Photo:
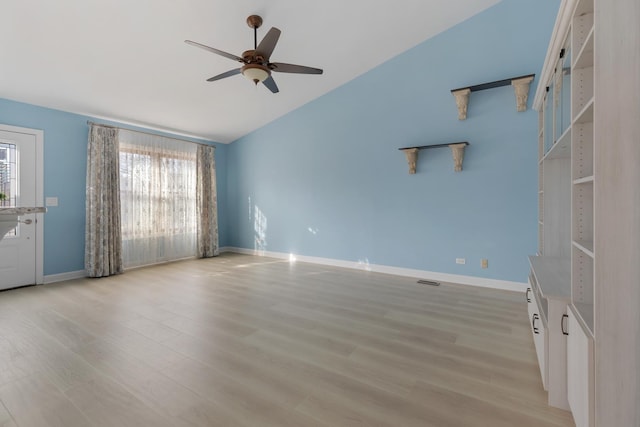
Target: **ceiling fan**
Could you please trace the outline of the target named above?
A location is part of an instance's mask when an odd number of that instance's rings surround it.
[[[241,68],[231,70],[207,79],[210,82],[240,74],[253,81],[256,85],[261,82],[273,93],[280,92],[270,72],[276,72],[306,74],[322,74],[323,70],[321,69],[298,65],[276,62],[270,62],[270,57],[279,39],[281,32],[278,28],[272,27],[258,45],[257,40],[257,29],[261,26],[263,22],[261,17],[257,15],[252,15],[247,18],[247,23],[249,27],[254,29],[254,49],[245,51],[241,57],[189,40],[184,40],[187,44],[198,47],[222,56],[244,64]]]

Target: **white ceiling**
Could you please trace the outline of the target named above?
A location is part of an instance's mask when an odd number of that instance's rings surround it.
[[[0,97],[87,115],[151,127],[228,143],[322,95],[440,32],[499,2],[494,0],[186,0],[3,0],[0,15]],[[251,14],[260,14],[265,21],[258,33],[259,41],[272,25],[282,30],[282,36],[270,60],[324,68],[322,76],[273,73],[281,93],[273,94],[261,85],[257,87],[240,75],[212,83],[204,81],[210,77],[239,66],[233,61],[185,44],[184,40],[189,39],[238,55],[253,46],[253,33],[244,21]]]

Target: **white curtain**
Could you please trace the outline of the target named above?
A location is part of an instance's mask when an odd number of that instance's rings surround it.
[[[122,236],[123,258],[125,268],[152,264],[196,256],[197,251],[196,180],[196,162],[197,144],[165,137],[120,129],[120,190],[122,221]]]
[[[89,133],[87,157],[86,198],[85,260],[85,266],[86,274],[90,277],[102,277],[120,273],[124,270],[121,249],[121,237],[118,162],[118,129],[91,124]]]

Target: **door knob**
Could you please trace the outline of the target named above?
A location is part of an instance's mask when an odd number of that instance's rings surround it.
[[[32,224],[33,220],[31,219],[27,219],[23,221],[18,221],[21,223],[28,225]]]

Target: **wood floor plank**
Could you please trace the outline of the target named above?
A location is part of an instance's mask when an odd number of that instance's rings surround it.
[[[236,321],[233,316],[221,315],[215,307],[211,306],[211,311],[204,315],[190,313],[188,304],[178,308],[178,304],[172,304],[171,310],[175,310],[175,314],[171,319],[163,320],[162,324],[171,328],[194,335],[205,335],[211,329],[223,331],[228,334],[240,337],[246,336],[256,331],[257,325],[248,325],[244,322]]]
[[[420,382],[415,387],[412,398],[428,407],[430,413],[446,418],[448,422],[456,426],[499,427],[514,427],[514,418],[517,418],[519,427],[552,427],[556,424],[522,413],[518,413],[512,409],[470,396],[466,394],[454,391],[428,383]]]
[[[105,377],[97,377],[85,383],[77,385],[65,393],[68,398],[86,417],[90,419],[93,425],[106,427],[115,426],[137,427],[144,425],[163,427],[177,425],[153,410],[117,383]]]
[[[43,426],[76,427],[93,426],[93,422],[87,418],[50,382],[41,373],[35,372],[31,375],[0,387],[0,399],[18,426],[39,427]]]
[[[15,344],[10,341],[2,334],[0,334],[0,386],[29,375],[30,365],[24,354],[20,351],[18,349]]]
[[[84,345],[97,339],[97,337],[78,324],[66,318],[55,311],[50,309],[34,312],[34,316],[30,316],[30,320],[44,332],[58,341],[61,345],[70,349]]]
[[[0,427],[16,427],[17,425],[9,413],[4,404],[0,400]]]
[[[248,389],[264,394],[269,400],[286,409],[293,409],[304,397],[303,391],[285,377],[271,371],[264,366],[228,351],[223,350],[219,344],[196,339],[184,334],[169,340],[166,344],[178,349],[182,353],[235,382]]]
[[[196,403],[179,415],[179,418],[184,421],[193,426],[212,427],[251,427],[247,424],[243,424],[233,416],[231,409],[224,408],[209,401],[201,401],[200,403]]]
[[[569,412],[547,407],[522,293],[444,283],[438,287],[420,285],[412,278],[236,254],[226,254],[213,259],[191,260],[132,270],[121,275],[100,279],[81,279],[0,293],[0,427],[79,426],[159,426],[304,427],[367,426],[438,427],[517,426],[563,427],[574,425]]]
[[[23,371],[30,372],[38,372],[45,376],[61,390],[64,391],[79,383],[85,382],[93,378],[95,373],[89,365],[70,350],[36,326],[26,313],[20,313],[10,321],[4,320],[0,326],[0,335],[24,356]]]
[[[541,413],[545,415],[538,421],[542,425],[545,421],[551,425],[567,425],[571,420],[571,416],[568,411],[548,407],[546,393],[539,389],[524,392],[510,388],[502,387],[471,379],[453,372],[442,370],[432,369],[428,377],[417,381],[413,393],[413,398],[424,399],[424,392],[428,387],[433,386],[470,397],[511,411],[515,411],[537,420]]]
[[[126,328],[115,328],[105,333],[105,338],[118,346],[131,355],[143,361],[156,369],[161,370],[165,369],[177,361],[182,359],[182,356],[176,351],[133,330]]]
[[[373,369],[364,364],[352,363],[350,359],[332,354],[318,349],[298,341],[264,331],[260,331],[245,338],[246,342],[268,353],[276,353],[282,356],[292,355],[293,358],[303,361],[304,364],[296,363],[288,359],[289,366],[294,366],[301,371],[308,373],[313,372],[317,373],[316,368],[320,369],[325,373],[329,373],[364,383],[370,386],[398,395],[407,395],[413,387],[415,379],[411,379],[390,375],[385,370]]]
[[[341,427],[360,427],[364,426],[377,427],[395,427],[395,424],[385,421],[365,412],[360,411],[347,405],[343,405],[338,396],[325,394],[318,396],[314,394],[309,396],[305,400],[298,408],[298,410],[310,416],[324,420],[332,426]]]
[[[208,360],[221,352],[228,352],[236,358],[244,359],[250,364],[256,365],[273,374],[277,374],[282,378],[291,381],[298,387],[307,386],[307,379],[290,375],[290,371],[293,361],[289,358],[283,357],[258,345],[252,345],[253,337],[248,340],[243,340],[236,336],[230,335],[223,330],[209,329],[206,335],[206,341],[198,334],[199,330],[193,330],[186,328],[184,333],[191,336],[165,342],[165,344],[177,349],[187,356],[205,363],[216,365]],[[330,365],[332,370],[361,380],[378,387],[403,394],[408,394],[414,384],[413,380],[405,381],[389,375],[384,369],[372,369],[365,365],[350,362],[349,358],[334,353],[330,347],[324,348],[316,346],[314,342],[299,339],[299,334],[290,335],[280,332],[275,342],[285,338],[290,343],[297,343],[296,351],[299,355],[310,354],[314,359],[323,360],[325,366]],[[266,379],[266,383],[273,389],[279,381]],[[297,394],[309,393],[309,389],[305,388]],[[273,339],[267,338],[270,346]],[[262,333],[272,333],[269,329]]]
[[[304,326],[298,322],[286,322],[281,319],[280,316],[263,309],[257,310],[253,310],[249,313],[229,309],[228,304],[222,305],[211,304],[211,310],[222,315],[228,320],[232,320],[235,324],[244,326],[243,334],[238,336],[246,336],[257,331],[258,329],[292,337],[323,349],[334,352],[341,355],[348,355],[354,350],[355,346],[351,343],[341,340],[335,339],[335,337],[316,333],[317,323],[313,323],[313,328],[308,328],[309,321]],[[175,318],[162,323],[185,332],[193,334],[196,330],[201,329],[202,322],[195,322],[187,326],[184,319]],[[217,318],[213,324],[218,325],[221,323]]]
[[[297,346],[294,342],[286,343],[274,337],[267,339],[250,336],[246,339],[259,343],[262,349],[269,349],[273,352],[280,352],[283,356],[290,355],[299,360],[289,365],[291,372],[304,378],[313,383],[316,389],[315,393],[321,393],[325,395],[338,395],[343,405],[354,408],[363,413],[372,414],[382,421],[390,424],[412,426],[421,426],[438,425],[437,422],[431,425],[427,420],[429,419],[420,406],[396,394],[377,387],[373,387],[359,380],[334,371],[333,366],[323,366],[323,359],[318,354],[313,357],[298,350],[294,351]]]
[[[294,410],[285,408],[276,401],[271,394],[257,391],[243,385],[232,378],[192,359],[185,358],[170,367],[166,374],[176,381],[185,384],[201,395],[206,397],[220,406],[232,410],[234,415],[242,424],[252,426],[298,426],[305,424],[298,421],[307,418],[304,414],[298,413]]]
[[[499,355],[491,354],[462,347],[455,348],[446,342],[439,343],[437,347],[428,349],[420,348],[416,346],[406,344],[397,340],[387,341],[387,346],[383,343],[376,343],[378,348],[382,347],[386,347],[385,351],[391,352],[401,357],[419,361],[432,360],[443,356],[459,358],[463,357],[471,361],[473,365],[479,369],[482,367],[489,369],[496,375],[502,374],[513,376],[523,381],[533,381],[537,384],[539,377],[538,371],[533,365],[503,358]],[[287,307],[288,311],[298,312],[299,309],[292,307]],[[330,316],[321,313],[318,315],[325,319]],[[308,316],[313,316],[315,313],[308,313]],[[368,343],[375,343],[371,338]],[[379,336],[380,332],[375,334]]]
[[[170,379],[161,372],[154,369],[107,341],[96,341],[76,350],[80,355],[105,376],[122,385],[125,389],[154,410],[172,420],[175,425],[188,425],[209,426],[198,414],[206,413],[215,414],[222,422],[217,425],[239,425],[230,413],[224,409],[213,404],[186,387]]]

